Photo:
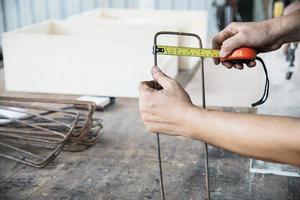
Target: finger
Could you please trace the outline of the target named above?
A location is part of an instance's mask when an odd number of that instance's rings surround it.
[[[164,88],[168,87],[169,86],[171,81],[172,81],[172,79],[162,72],[159,68],[155,66],[154,68],[153,66],[151,73],[152,71],[152,75],[155,80]]]
[[[255,67],[256,66],[256,62],[254,61],[250,61],[245,64],[250,68]]]
[[[159,90],[164,89],[155,81],[145,81],[143,82],[151,88],[156,89],[154,90]]]
[[[226,28],[220,32],[213,38],[212,43],[212,47],[215,49],[220,49],[222,45],[223,42],[229,38],[235,35],[237,33],[230,28]]]
[[[155,91],[156,90],[152,88],[154,87],[149,86],[152,84],[149,82],[154,82],[152,81],[144,81],[140,83],[138,88],[140,92],[150,92],[150,93]]]
[[[247,40],[244,36],[244,33],[240,32],[235,35],[229,38],[225,41],[223,43],[221,47],[220,55],[221,57],[225,57],[231,54],[233,50],[234,50],[243,46],[244,46]]]
[[[243,64],[234,64],[234,68],[241,70],[243,69]]]
[[[219,33],[213,38],[212,43],[212,48],[215,49],[221,49],[222,43],[227,39],[233,36],[235,34],[229,29],[225,29]],[[220,59],[218,58],[213,58],[215,64],[218,65],[220,63]]]
[[[155,89],[155,81],[143,81],[142,84],[144,84],[151,88]]]
[[[231,69],[233,66],[233,64],[229,62],[222,62],[223,65],[229,69]]]
[[[222,42],[219,35],[218,35],[214,37],[212,41],[212,48],[215,49],[220,49],[221,47]],[[214,64],[216,65],[220,64],[220,59],[218,58],[213,58]]]
[[[228,27],[229,28],[226,28],[218,34],[213,38],[212,47],[215,49],[221,49],[220,56],[223,57],[224,57],[228,56],[231,52],[232,51],[227,52],[222,51],[223,43],[229,39],[229,38],[233,37],[236,33],[232,28]]]

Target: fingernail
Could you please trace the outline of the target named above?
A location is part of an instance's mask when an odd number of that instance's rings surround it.
[[[228,53],[229,52],[227,52],[223,50],[221,50],[220,53],[220,57],[226,57]]]
[[[153,73],[157,73],[162,71],[156,66],[155,65],[152,69]]]

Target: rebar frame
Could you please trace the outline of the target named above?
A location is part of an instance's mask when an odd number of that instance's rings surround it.
[[[155,34],[154,39],[153,53],[154,55],[154,66],[157,66],[158,62],[157,53],[157,42],[158,36],[163,35],[170,35],[181,36],[192,37],[196,38],[199,42],[199,48],[203,48],[202,41],[200,37],[197,34],[180,32],[166,31],[162,31]],[[159,165],[160,179],[160,183],[161,199],[165,200],[165,194],[163,178],[163,174],[161,156],[160,141],[160,137],[159,133],[156,133],[157,143],[157,150]],[[206,200],[210,200],[210,186],[209,173],[208,152],[208,147],[207,143],[204,142],[205,148],[205,168],[206,192]],[[201,59],[201,67],[202,87],[202,106],[205,110],[206,106],[205,89],[204,69],[204,65],[203,58],[199,58]],[[158,85],[155,81],[155,85],[156,89],[158,89]]]
[[[9,153],[0,152],[0,156],[14,160],[34,167],[41,168],[45,166],[57,157],[66,144],[67,149],[72,150],[72,146],[80,145],[89,146],[95,144],[99,139],[99,134],[98,134],[102,127],[101,120],[93,119],[93,114],[96,108],[95,104],[91,102],[80,101],[76,100],[42,99],[32,98],[0,97],[0,109],[24,114],[24,117],[18,118],[8,117],[0,114],[1,119],[7,120],[7,123],[0,123],[0,147],[5,148]],[[42,156],[37,153],[37,149],[41,149],[48,152]],[[87,110],[86,112],[69,110],[74,107]],[[73,151],[78,151],[78,148],[73,148]],[[60,108],[53,108],[54,105],[58,106]],[[19,156],[15,156],[16,152]]]

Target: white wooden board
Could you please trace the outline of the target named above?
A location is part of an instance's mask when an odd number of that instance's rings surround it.
[[[206,46],[207,42],[206,40],[207,36],[208,19],[206,11],[181,11],[159,10],[149,10],[127,9],[105,9],[99,9],[91,11],[70,17],[69,21],[77,22],[81,26],[89,24],[94,24],[94,26],[98,26],[96,24],[100,22],[104,23],[105,22],[110,23],[114,22],[135,24],[153,24],[157,23],[164,24],[169,24],[160,30],[165,30],[186,32],[190,32],[198,34],[201,37],[203,45]],[[179,65],[181,69],[188,68],[192,68],[198,62],[199,58],[193,58],[179,57]],[[179,44],[182,46],[199,47],[199,42],[195,39],[184,37],[179,37]]]
[[[7,90],[16,91],[71,94],[88,95],[114,96],[121,97],[138,97],[137,87],[140,81],[152,79],[150,71],[153,64],[152,47],[154,33],[161,29],[161,25],[151,24],[127,26],[103,24],[102,28],[84,27],[75,27],[62,21],[50,21],[31,26],[11,32],[5,33],[3,37],[4,68],[5,72],[5,81]],[[168,74],[173,77],[177,74],[178,66],[178,59],[175,57],[162,57],[159,61],[159,66]],[[178,38],[174,37],[167,41],[173,44],[177,44]]]

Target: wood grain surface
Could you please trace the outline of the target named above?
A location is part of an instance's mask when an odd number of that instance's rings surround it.
[[[73,199],[100,199],[109,200],[122,199],[126,200],[141,199],[160,199],[158,164],[157,160],[155,135],[147,133],[138,112],[138,99],[116,99],[116,103],[105,111],[96,114],[103,119],[104,128],[102,139],[98,144],[85,151],[76,153],[62,152],[55,161],[43,169],[37,169],[2,158],[0,158],[0,199],[58,199],[62,200]],[[212,199],[300,199],[300,179],[269,175],[257,175],[249,173],[249,159],[241,157],[218,148],[209,147],[209,163],[210,167]],[[180,199],[203,199],[205,195],[204,168],[204,150],[202,142],[186,138],[165,136],[161,135],[162,156],[167,200]],[[253,110],[238,108],[221,108],[227,111],[254,112]]]

